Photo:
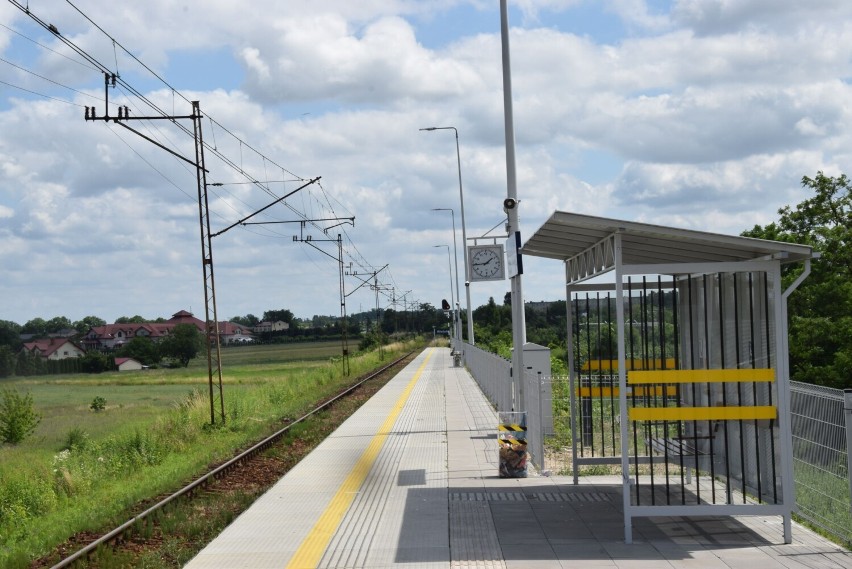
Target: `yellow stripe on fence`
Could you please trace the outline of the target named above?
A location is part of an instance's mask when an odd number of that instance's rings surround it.
[[[653,369],[665,367],[666,368],[675,368],[675,358],[667,358],[663,361],[660,357],[654,359],[626,359],[626,365],[628,370],[645,369],[651,368]],[[611,371],[619,369],[619,360],[615,359],[607,359],[599,360],[589,360],[583,363],[581,367],[581,371]]]
[[[775,380],[775,370],[771,368],[760,368],[756,369],[707,369],[685,370],[659,370],[633,371],[629,372],[627,382],[629,384],[682,383],[748,382],[770,382]]]
[[[576,395],[580,397],[593,397],[616,398],[620,395],[620,389],[617,387],[613,388],[607,387],[581,387],[575,389]],[[633,396],[639,397],[650,396],[662,396],[664,391],[663,386],[657,386],[653,387],[640,387],[628,388],[628,397]],[[665,386],[665,394],[668,396],[677,396],[677,386]]]
[[[721,406],[719,407],[635,407],[629,409],[629,420],[634,421],[692,421],[743,420],[769,420],[778,418],[776,406]]]

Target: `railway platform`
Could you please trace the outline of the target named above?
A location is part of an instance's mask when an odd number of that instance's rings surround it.
[[[852,554],[796,524],[793,529],[793,543],[785,546],[779,517],[644,518],[634,523],[634,543],[625,545],[620,476],[583,476],[575,487],[570,476],[540,476],[531,469],[527,478],[498,477],[497,415],[465,368],[455,367],[448,348],[428,348],[187,564],[188,569],[267,568],[519,568],[688,568],[715,569],[802,568],[839,569],[852,567]]]

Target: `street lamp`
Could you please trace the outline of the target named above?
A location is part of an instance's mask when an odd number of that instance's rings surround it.
[[[451,314],[455,314],[454,313],[455,300],[453,296],[452,277],[452,268],[451,263],[450,250],[449,245],[434,245],[433,247],[439,248],[442,247],[446,247],[448,256],[448,264],[450,283],[450,292],[451,300],[450,304],[453,311]],[[456,332],[454,326],[454,334]]]
[[[456,238],[456,232],[454,220],[454,210],[451,208],[432,208],[432,211],[450,211],[452,216],[454,260],[455,272],[456,296],[456,301],[460,303],[459,275],[458,270],[457,245]],[[456,317],[454,324],[456,337],[460,340],[462,339],[462,334],[460,316],[459,312],[455,311]]]
[[[468,260],[466,230],[464,207],[464,203],[460,157],[458,130],[451,125],[446,127],[430,127],[418,129],[422,131],[449,130],[453,130],[455,134],[457,153],[458,173],[460,197],[460,209],[461,223],[463,235],[463,256],[465,271],[466,304],[468,341],[471,345],[475,345],[470,292],[470,284]]]

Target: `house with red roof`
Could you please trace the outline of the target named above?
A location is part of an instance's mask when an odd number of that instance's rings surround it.
[[[65,338],[46,338],[23,343],[23,349],[30,353],[48,360],[58,360],[83,356],[86,352],[82,347]]]
[[[80,343],[87,349],[116,349],[129,342],[135,337],[146,337],[156,342],[169,335],[178,324],[190,324],[196,326],[200,332],[205,333],[205,322],[197,318],[191,313],[182,309],[165,322],[155,323],[118,323],[101,326],[93,327],[86,333]],[[250,341],[254,339],[250,328],[231,322],[218,322],[220,342],[224,344]]]

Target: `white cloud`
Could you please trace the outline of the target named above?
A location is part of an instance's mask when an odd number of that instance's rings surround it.
[[[204,140],[233,163],[226,164],[211,150],[206,154],[210,186],[211,222],[215,232],[270,203],[275,197],[245,182],[256,178],[280,196],[317,174],[322,180],[287,199],[293,210],[276,206],[255,221],[294,221],[296,217],[356,216],[355,226],[342,226],[350,260],[379,267],[389,263],[398,288],[435,305],[446,292],[446,260],[431,246],[452,241],[448,216],[431,208],[452,207],[459,223],[458,165],[453,131],[419,132],[426,126],[458,127],[468,235],[500,234],[506,183],[499,21],[495,3],[472,2],[493,31],[442,38],[439,49],[428,48],[420,24],[456,30],[440,18],[466,6],[459,0],[429,3],[397,0],[288,2],[285,10],[279,3],[188,2],[178,5],[161,0],[104,11],[90,0],[78,4],[158,73],[197,54],[217,54],[244,71],[243,79],[222,76],[223,89],[185,91],[186,99],[202,101]],[[511,3],[524,14],[511,33],[520,215],[526,236],[555,209],[734,233],[775,219],[778,208],[806,198],[799,180],[820,170],[839,174],[852,160],[848,111],[852,8],[846,2],[678,1],[669,14],[639,0],[614,0],[596,8],[617,16],[628,32],[615,42],[559,29],[563,18],[597,5],[577,0],[545,0]],[[24,321],[36,316],[99,314],[107,320],[123,314],[166,315],[183,307],[202,312],[195,174],[193,168],[118,125],[83,121],[82,105],[102,105],[103,78],[92,70],[0,29],[0,47],[6,56],[86,94],[72,92],[11,68],[9,82],[70,101],[74,106],[4,88],[0,119],[0,262],[4,269],[0,318]],[[237,226],[214,241],[220,311],[230,316],[286,306],[300,316],[339,313],[336,262],[293,238],[298,224]],[[54,0],[38,6],[61,31],[122,73],[123,78],[168,112],[188,113],[190,104],[143,73],[129,57],[62,3]],[[194,155],[193,139],[168,122],[132,125],[185,157]],[[525,288],[531,299],[561,298],[561,288],[531,277]],[[496,283],[473,290],[475,305],[502,296],[509,283]],[[30,34],[39,32],[9,8],[0,10],[0,21]],[[109,91],[112,102],[133,105],[134,116],[149,112],[121,88]],[[214,65],[195,72],[214,79],[230,67]],[[38,40],[60,51],[56,39],[43,33]],[[375,300],[358,294],[350,302],[370,306]],[[334,256],[334,245],[315,243]],[[169,75],[170,84],[191,80]]]

